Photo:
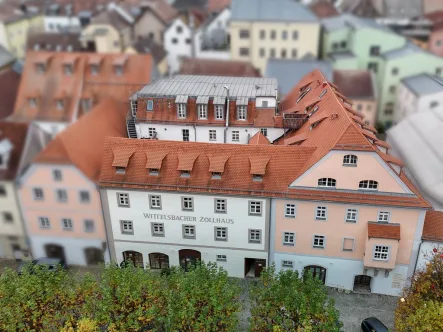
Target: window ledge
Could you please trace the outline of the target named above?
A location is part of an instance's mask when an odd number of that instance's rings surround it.
[[[357,164],[342,164],[342,166],[347,167],[357,167]]]
[[[297,216],[285,215],[285,218],[295,219],[296,217]]]

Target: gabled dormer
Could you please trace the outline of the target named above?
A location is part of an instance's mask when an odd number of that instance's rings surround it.
[[[52,56],[49,54],[39,54],[39,56],[37,56],[35,62],[34,62],[36,70],[38,74],[43,74],[48,70]]]
[[[65,75],[69,76],[73,74],[74,72],[77,60],[77,56],[71,55],[72,56],[66,55],[63,58],[63,64],[62,62],[63,67],[63,71]]]
[[[117,76],[121,76],[123,75],[125,66],[128,60],[128,58],[126,55],[123,55],[116,57],[113,62],[113,70],[115,75]]]
[[[89,59],[88,63],[89,71],[92,76],[95,76],[99,74],[101,70],[102,60],[103,62],[103,57],[97,54],[93,54],[95,55],[90,55],[88,59]]]
[[[6,139],[0,140],[0,170],[3,170],[7,169],[9,161],[13,146],[9,139],[5,138]]]

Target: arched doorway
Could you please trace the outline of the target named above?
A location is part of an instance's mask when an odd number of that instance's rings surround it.
[[[165,254],[159,253],[151,253],[150,255],[149,253],[150,268],[153,269],[160,269],[169,268],[169,256]]]
[[[100,263],[104,263],[104,257],[103,252],[101,249],[93,247],[89,247],[84,249],[85,256],[87,264],[88,265],[96,265]]]
[[[371,288],[370,288],[372,277],[365,275],[356,275],[354,279],[354,285],[353,290],[354,292],[365,293],[371,293]]]
[[[323,282],[321,283],[325,284],[326,274],[326,269],[320,266],[312,265],[304,267],[305,271],[309,271],[311,273],[314,278],[318,278]]]
[[[134,266],[140,267],[144,267],[143,255],[141,253],[134,251],[124,251],[123,254],[123,260],[125,261],[129,260],[133,262]]]
[[[64,249],[62,246],[54,244],[47,244],[44,246],[46,255],[49,258],[58,258],[66,262],[65,254]]]
[[[188,249],[181,249],[183,250],[179,250],[179,258],[180,264],[186,271],[187,269],[189,264],[193,264],[193,265],[198,261],[196,260],[201,260],[201,254],[199,251]]]

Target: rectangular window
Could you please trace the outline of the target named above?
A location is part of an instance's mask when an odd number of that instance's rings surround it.
[[[182,133],[183,141],[188,141],[190,140],[189,129],[182,129]]]
[[[266,48],[260,48],[259,51],[259,55],[261,58],[265,57],[266,54],[265,49]]]
[[[275,58],[276,54],[276,52],[274,48],[272,48],[270,49],[270,53],[269,57],[271,58]]]
[[[282,40],[286,40],[288,36],[288,32],[286,31],[282,31]]]
[[[316,208],[316,214],[315,219],[318,220],[326,220],[327,218],[327,207],[320,206]]]
[[[218,180],[222,178],[222,173],[220,172],[211,172],[211,179],[215,179]]]
[[[286,204],[285,207],[285,217],[288,218],[295,218],[296,214],[296,205],[294,204]]]
[[[378,63],[374,62],[369,62],[367,68],[367,69],[372,71],[376,73],[378,72]]]
[[[357,222],[357,213],[358,213],[357,209],[347,209],[346,212],[346,222],[355,223]]]
[[[248,39],[249,37],[249,30],[248,30],[243,29],[239,31],[239,35],[240,39]]]
[[[268,134],[267,129],[268,128],[261,128],[260,130],[261,134],[265,136],[266,138]]]
[[[396,86],[393,85],[389,87],[389,92],[392,94],[394,94],[396,90]]]
[[[193,198],[191,197],[182,197],[182,210],[185,211],[193,211]]]
[[[260,30],[260,39],[263,39],[261,40],[265,39],[266,35],[266,34],[265,30]]]
[[[382,222],[387,223],[390,221],[390,212],[382,212],[382,211],[378,213],[378,222]]]
[[[374,248],[374,254],[373,258],[374,260],[378,260],[387,261],[388,259],[389,251],[389,247],[387,246],[383,246],[375,245]]]
[[[2,185],[0,185],[0,196],[5,196],[7,195],[6,190],[6,188]]]
[[[223,120],[224,118],[224,109],[223,105],[215,105],[215,116],[216,120]]]
[[[57,200],[60,202],[67,202],[67,194],[66,190],[62,189],[58,189],[56,190]]]
[[[276,31],[275,30],[271,30],[270,36],[271,40],[275,40],[276,38]]]
[[[249,201],[249,215],[260,215],[261,217],[262,211],[262,202],[258,201]]]
[[[283,245],[292,246],[296,245],[295,244],[295,233],[291,232],[284,232],[283,235]]]
[[[128,207],[130,206],[129,195],[128,193],[117,193],[118,205],[118,206],[123,207]]]
[[[195,239],[196,237],[195,226],[193,225],[184,225],[182,226],[183,234],[183,238],[191,239]]]
[[[90,195],[88,191],[80,191],[80,202],[83,203],[89,203],[90,201]]]
[[[227,227],[215,227],[214,229],[215,235],[214,233],[215,241],[227,241],[228,231]]]
[[[324,249],[325,245],[325,236],[315,235],[314,234],[313,241],[313,248],[319,248]]]
[[[63,218],[62,221],[62,227],[65,231],[66,230],[72,231],[73,229],[73,227],[72,220],[68,218]]]
[[[243,47],[239,49],[239,52],[240,56],[249,56],[249,48],[247,48]]]
[[[237,120],[246,120],[247,114],[247,109],[246,105],[239,105],[241,106],[237,106]]]
[[[298,31],[294,30],[292,33],[292,38],[293,40],[297,40],[298,38]]]
[[[352,252],[354,249],[354,241],[356,241],[352,238],[343,238],[343,245],[342,250],[344,251],[348,251]]]
[[[156,134],[156,129],[154,128],[148,128],[148,137],[150,138],[154,138]]]
[[[153,109],[153,100],[148,100],[147,103],[147,111],[152,111]]]
[[[13,217],[12,213],[8,212],[3,212],[3,219],[5,223],[13,223]]]
[[[398,68],[394,67],[393,69],[392,67],[392,75],[398,75],[398,71],[399,72]]]
[[[282,260],[282,267],[291,268],[293,268],[293,261],[286,260]]]
[[[39,220],[40,228],[50,228],[50,225],[49,218],[45,217],[39,217],[38,220]]]
[[[164,224],[162,223],[151,223],[151,228],[152,236],[158,236],[163,237],[165,235],[164,228]]]
[[[197,105],[198,109],[198,118],[201,120],[206,120],[207,118],[207,105],[203,104],[199,104]]]
[[[215,141],[217,140],[216,133],[217,133],[216,130],[209,130],[209,141]]]
[[[370,55],[373,56],[379,56],[380,54],[380,46],[371,46],[370,49]]]
[[[149,195],[149,201],[151,210],[152,209],[160,209],[162,208],[161,201],[161,196],[159,195]]]
[[[122,220],[120,221],[121,227],[121,233],[124,234],[129,234],[133,235],[134,234],[133,223],[132,221]]]
[[[217,255],[216,259],[217,261],[226,262],[227,260],[227,256],[225,255]]]
[[[186,118],[186,104],[182,103],[178,103],[177,106],[177,116],[179,119],[183,119]]]
[[[191,175],[190,171],[184,170],[180,172],[182,173],[180,174],[181,178],[189,178]]]
[[[53,180],[56,181],[62,181],[62,175],[61,170],[56,169],[52,171]]]
[[[84,220],[84,228],[85,232],[90,233],[94,232],[95,228],[94,221],[89,219],[85,219],[87,220]]]
[[[249,243],[261,243],[261,230],[251,229],[249,231]]]
[[[292,49],[291,54],[292,58],[297,58],[297,49]]]
[[[239,140],[239,131],[232,131],[232,141],[234,141],[238,142]]]
[[[34,200],[43,200],[44,198],[44,193],[42,188],[33,188],[33,192]]]
[[[226,199],[215,199],[215,213],[226,213],[227,209],[227,204]]]

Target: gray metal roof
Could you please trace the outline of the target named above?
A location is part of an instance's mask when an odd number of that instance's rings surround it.
[[[388,140],[396,154],[404,161],[406,166],[413,176],[427,199],[432,203],[435,208],[443,209],[443,149],[441,148],[443,127],[443,109],[434,109],[432,110],[420,111],[408,117],[387,132]]]
[[[389,51],[382,54],[381,55],[384,59],[389,60],[399,58],[413,54],[421,52],[425,52],[419,47],[411,42],[407,42],[404,47]]]
[[[232,11],[231,21],[266,21],[289,22],[312,22],[314,23],[319,22],[318,18],[310,10],[310,9],[294,0],[233,0],[231,5]]]
[[[305,60],[279,59],[269,59],[266,68],[266,77],[275,77],[278,81],[278,85],[281,97],[289,93],[296,84],[306,75],[315,69],[319,69],[324,74],[327,79],[331,81],[333,70],[331,61]]]
[[[326,31],[332,31],[347,28],[355,29],[370,28],[381,30],[385,32],[396,33],[384,25],[378,23],[372,19],[359,17],[351,14],[341,14],[343,15],[322,19],[322,25]]]
[[[432,94],[436,93],[443,92],[443,82],[442,78],[434,75],[424,74],[416,75],[404,78],[401,82],[408,87],[415,95],[419,96]]]
[[[384,2],[385,11],[384,16],[391,18],[411,18],[420,16],[422,13],[422,0],[389,0]]]
[[[146,86],[139,90],[132,98],[143,97],[180,96],[178,95],[196,97],[200,96],[217,97],[227,97],[227,92],[224,86],[229,87],[229,98],[240,98],[240,97],[255,98],[259,96],[275,97],[277,88],[277,80],[272,78],[232,77],[212,76],[182,75],[178,75],[171,78],[161,79],[154,83]]]
[[[356,58],[355,54],[353,52],[349,51],[342,51],[338,52],[332,52],[328,54],[329,57],[334,60],[349,59]]]

